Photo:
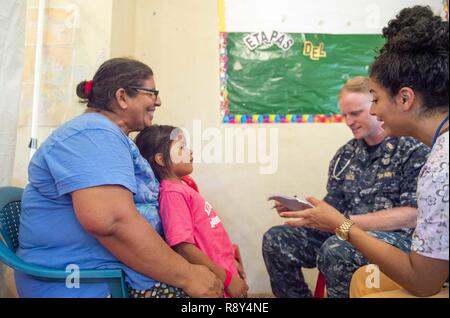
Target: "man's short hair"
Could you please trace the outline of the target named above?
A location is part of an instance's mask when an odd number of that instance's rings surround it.
[[[351,92],[358,93],[363,93],[368,94],[370,93],[369,82],[369,78],[367,77],[362,76],[359,76],[352,78],[347,81],[341,90],[339,94],[339,99],[345,93]]]

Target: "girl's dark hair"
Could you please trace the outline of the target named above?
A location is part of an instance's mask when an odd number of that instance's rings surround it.
[[[149,66],[139,61],[129,58],[115,58],[108,60],[101,65],[92,79],[92,87],[91,91],[87,93],[85,89],[86,81],[81,82],[77,86],[76,93],[79,98],[81,103],[87,103],[87,106],[93,108],[109,110],[112,102],[114,100],[116,91],[120,88],[124,88],[126,90],[127,94],[133,97],[137,94],[136,90],[130,89],[129,86],[141,86],[144,80],[150,79],[153,75],[153,72]]]
[[[381,50],[370,70],[370,76],[387,89],[391,97],[395,96],[402,87],[411,87],[422,100],[425,111],[431,112],[448,110],[449,102],[449,33],[448,22],[444,21],[439,16],[435,16],[429,6],[415,6],[411,8],[403,9],[383,30],[383,36],[388,40]]]
[[[139,133],[135,138],[135,142],[141,154],[150,164],[158,180],[162,180],[168,175],[168,167],[170,167],[172,163],[170,156],[170,150],[173,139],[171,139],[173,132],[178,128],[168,125],[153,125],[146,128]],[[161,153],[166,167],[163,167],[156,163],[155,156],[157,153]]]

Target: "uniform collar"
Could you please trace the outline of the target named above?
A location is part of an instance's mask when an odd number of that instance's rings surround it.
[[[367,145],[364,140],[357,140],[357,147],[356,151],[359,151],[358,156],[360,159],[360,161],[369,163],[377,159],[382,157],[386,158],[390,158],[395,152],[397,145],[397,140],[394,138],[386,137],[379,146],[377,150],[370,155],[367,149]]]

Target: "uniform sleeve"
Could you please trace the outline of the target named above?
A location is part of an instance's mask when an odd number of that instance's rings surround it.
[[[402,177],[400,183],[400,206],[404,206],[417,207],[417,185],[419,173],[426,161],[429,153],[429,148],[423,144],[415,142],[415,146],[411,147],[411,144],[409,144],[409,153],[410,154],[406,153],[407,160],[403,166]],[[411,143],[411,141],[407,141],[406,144]]]
[[[343,148],[340,148],[333,158],[330,163],[328,171],[327,192],[326,197],[325,195],[324,201],[331,205],[335,208],[342,213],[346,213],[346,207],[347,205],[345,201],[345,196],[342,190],[342,180],[337,180],[332,177],[334,173],[334,167],[335,167],[339,157],[343,154]],[[343,168],[339,166],[343,163],[339,163],[339,165],[336,170],[339,171]],[[342,177],[346,174],[342,174],[341,177]]]
[[[124,138],[108,130],[90,130],[83,131],[55,144],[52,148],[46,155],[45,160],[51,174],[54,179],[59,196],[78,190],[97,186],[108,185],[120,185],[135,193],[136,191],[136,181],[134,175],[134,168],[129,146]]]
[[[191,213],[187,199],[182,193],[171,191],[161,192],[160,203],[160,213],[166,241],[169,246],[174,246],[183,242],[188,243],[195,244],[194,236],[193,217]]]

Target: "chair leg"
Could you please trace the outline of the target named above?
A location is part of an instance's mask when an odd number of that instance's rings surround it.
[[[325,283],[325,279],[324,275],[320,272],[319,272],[316,284],[316,286],[314,294],[314,298],[324,298],[325,294],[325,287],[326,289]]]

